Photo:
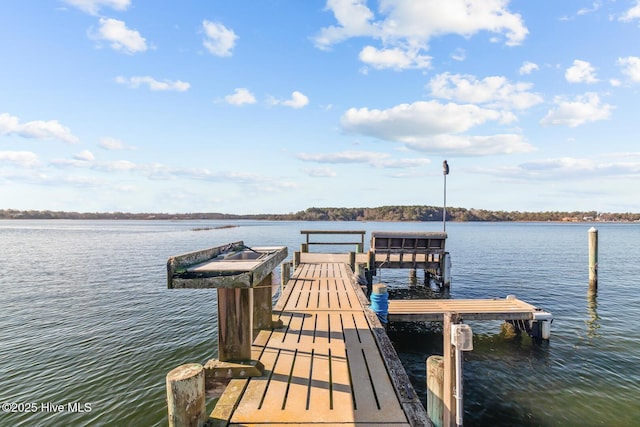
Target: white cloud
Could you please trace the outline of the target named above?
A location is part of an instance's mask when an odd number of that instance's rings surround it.
[[[385,69],[390,68],[398,70],[416,68],[416,69],[429,68],[430,66],[431,56],[421,55],[416,50],[410,51],[398,48],[382,49],[378,49],[372,46],[367,46],[360,51],[359,59],[366,64],[377,69]]]
[[[135,147],[128,146],[121,141],[117,139],[108,137],[105,137],[100,139],[98,146],[103,149],[110,151],[115,150],[119,150],[134,149]]]
[[[298,91],[293,91],[290,99],[286,100],[280,100],[272,99],[271,102],[274,105],[282,105],[290,107],[295,109],[299,109],[304,107],[308,105],[309,101],[308,97]]]
[[[68,128],[60,124],[57,120],[41,121],[32,121],[21,124],[19,118],[3,112],[0,116],[0,134],[10,135],[14,134],[26,138],[30,138],[44,140],[48,140],[55,139],[74,144],[78,142],[78,138],[72,134]]]
[[[520,45],[528,33],[520,15],[512,13],[507,9],[508,0],[478,0],[471,2],[464,0],[423,0],[419,2],[412,0],[381,0],[379,8],[380,19],[376,21],[376,16],[367,6],[366,0],[327,0],[326,9],[333,12],[337,25],[322,28],[314,40],[316,46],[321,49],[326,49],[335,44],[353,37],[369,37],[380,40],[383,45],[379,48],[369,46],[360,53],[360,59],[377,68],[427,68],[431,58],[421,53],[428,50],[429,41],[434,37],[450,34],[457,34],[467,38],[482,31],[505,35],[506,45]]]
[[[404,144],[409,148],[418,151],[430,153],[459,155],[462,156],[480,156],[534,152],[535,148],[526,141],[522,135],[516,134],[500,134],[485,136],[453,135],[448,134],[443,134],[418,139]]]
[[[100,18],[98,32],[92,37],[109,42],[112,49],[128,54],[133,54],[139,52],[143,52],[147,50],[147,46],[145,38],[141,36],[138,31],[127,28],[125,22],[110,18]]]
[[[323,153],[299,153],[295,156],[301,160],[310,162],[336,164],[355,164],[357,163],[368,164],[375,167],[384,168],[407,168],[418,167],[430,163],[429,159],[420,158],[402,159],[392,159],[390,154],[377,152],[363,151],[341,151],[343,152]]]
[[[77,8],[89,14],[93,15],[97,15],[102,7],[106,7],[111,8],[115,10],[122,11],[126,10],[130,5],[130,0],[63,0],[64,2]]]
[[[566,80],[570,83],[595,83],[599,81],[596,77],[595,69],[589,62],[580,60],[574,60],[573,65],[566,70],[565,75]]]
[[[526,75],[530,74],[534,71],[539,70],[539,66],[538,65],[534,63],[529,61],[525,61],[522,65],[519,70],[519,74],[522,75]]]
[[[341,118],[341,125],[345,132],[363,135],[379,139],[403,143],[407,147],[414,150],[435,153],[452,153],[463,155],[504,154],[533,151],[532,147],[519,135],[508,134],[504,135],[477,136],[457,135],[490,121],[509,123],[515,120],[515,116],[509,112],[487,109],[469,104],[462,105],[453,103],[443,104],[436,101],[421,102],[410,104],[402,104],[386,110],[375,110],[350,108]]]
[[[83,151],[74,155],[74,159],[87,162],[91,162],[91,161],[95,160],[95,157],[91,151],[87,150],[83,150]]]
[[[578,10],[577,13],[578,16],[584,15],[595,12],[595,11],[599,10],[602,5],[602,3],[598,1],[594,2],[593,1],[591,8],[583,8]]]
[[[314,168],[306,169],[305,171],[309,176],[314,177],[333,177],[337,176],[336,172],[330,168],[326,167],[322,167],[320,168]]]
[[[234,105],[255,104],[256,100],[255,96],[246,88],[236,88],[233,94],[225,96],[225,101],[230,104]]]
[[[602,104],[598,95],[594,93],[587,93],[581,96],[576,96],[572,101],[558,96],[554,101],[556,108],[549,111],[545,117],[539,122],[543,125],[562,125],[572,127],[576,127],[584,124],[590,122],[609,119],[612,111],[614,107],[608,104]]]
[[[232,55],[232,51],[235,45],[236,40],[238,37],[233,30],[229,29],[222,24],[204,20],[202,24],[206,36],[202,43],[208,51],[216,56],[227,57]]]
[[[458,48],[451,54],[451,58],[457,61],[464,61],[466,58],[466,50],[464,49]]]
[[[475,76],[444,73],[433,77],[428,85],[433,96],[454,101],[484,104],[495,107],[522,109],[526,109],[544,101],[540,95],[530,92],[532,84],[528,83],[510,83],[505,77],[497,76],[492,76],[479,80]]]
[[[620,58],[617,60],[617,64],[622,67],[622,72],[633,82],[640,82],[640,57],[629,56],[629,57]]]
[[[0,151],[0,163],[6,163],[28,168],[38,166],[39,164],[38,156],[34,153],[29,151]]]
[[[635,19],[640,19],[640,0],[636,0],[635,5],[625,12],[619,19],[621,21],[625,22],[629,22]]]
[[[401,104],[386,110],[362,108],[351,108],[341,117],[341,123],[344,130],[348,132],[361,134],[392,141],[409,142],[418,138],[446,133],[457,133],[464,132],[487,121],[511,121],[515,119],[513,115],[495,110],[485,109],[471,104],[461,105],[453,103],[443,104],[436,101],[420,101],[412,104]]]
[[[180,80],[172,81],[165,79],[161,81],[155,79],[149,76],[136,76],[128,78],[118,76],[115,81],[120,84],[125,84],[132,88],[137,88],[143,85],[147,85],[151,91],[186,91],[190,88],[190,84],[188,82],[184,82]]]
[[[374,18],[374,15],[366,5],[366,0],[327,0],[327,2],[325,10],[331,10],[339,25],[322,28],[319,35],[314,38],[316,46],[322,49],[326,49],[332,45],[352,37],[365,36],[374,36],[378,31],[370,21]]]
[[[511,178],[533,180],[556,180],[560,178],[568,180],[601,179],[605,177],[625,176],[630,177],[636,177],[640,175],[640,162],[624,160],[613,161],[602,158],[596,159],[577,158],[567,157],[562,157],[531,161],[509,168],[484,172],[503,177],[507,176]]]

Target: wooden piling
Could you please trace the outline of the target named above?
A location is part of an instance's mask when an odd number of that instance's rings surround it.
[[[442,356],[433,355],[428,358],[426,363],[427,377],[427,412],[430,419],[435,427],[443,427],[443,422],[444,406],[443,402],[444,386],[444,360]]]
[[[448,427],[455,426],[456,418],[456,401],[454,394],[456,376],[455,367],[455,349],[452,344],[451,339],[452,324],[460,323],[460,317],[457,313],[447,312],[444,313],[443,332],[443,352],[444,374],[443,385],[444,389],[443,396],[443,426]]]
[[[257,287],[253,288],[253,336],[252,341],[256,337],[260,330],[272,328],[272,287],[273,273],[270,273],[259,283]]]
[[[595,227],[591,227],[588,231],[589,251],[589,284],[590,288],[597,289],[597,283],[598,279],[597,275],[598,265],[598,231]]]
[[[168,423],[169,427],[201,427],[205,425],[207,418],[205,396],[205,373],[202,365],[195,363],[182,365],[172,370],[167,374],[166,379],[168,414]]]
[[[252,320],[253,312],[253,289],[241,288],[218,288],[218,329],[219,361],[244,361],[251,360],[251,344],[253,340]]]
[[[290,262],[285,262],[281,264],[281,290],[283,291],[289,280],[291,276],[291,269],[292,263]]]

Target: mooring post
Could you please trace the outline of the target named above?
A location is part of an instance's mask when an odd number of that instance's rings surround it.
[[[589,284],[590,288],[597,289],[598,275],[598,231],[595,227],[591,227],[588,231],[589,251]]]
[[[442,356],[433,355],[428,358],[426,363],[427,377],[427,403],[426,401],[428,415],[434,426],[435,427],[443,427],[443,422],[444,406],[443,402],[444,386],[444,361]]]
[[[200,427],[204,426],[207,420],[205,396],[205,372],[202,365],[195,363],[181,365],[173,369],[167,374],[166,379],[168,414],[168,423],[169,427]]]

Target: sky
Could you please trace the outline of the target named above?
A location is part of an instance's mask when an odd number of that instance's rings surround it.
[[[569,211],[640,212],[640,0],[446,0],[213,0],[207,1],[143,0],[7,0],[0,15],[0,209],[94,212],[214,212],[244,214],[297,212],[311,207],[372,207],[388,205],[443,205],[451,207],[512,211]],[[443,160],[447,160],[451,174],[443,176]]]

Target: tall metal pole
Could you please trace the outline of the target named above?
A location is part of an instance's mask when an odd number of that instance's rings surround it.
[[[443,162],[444,189],[444,193],[443,210],[443,232],[446,232],[446,177],[449,173],[449,167],[446,159]]]

